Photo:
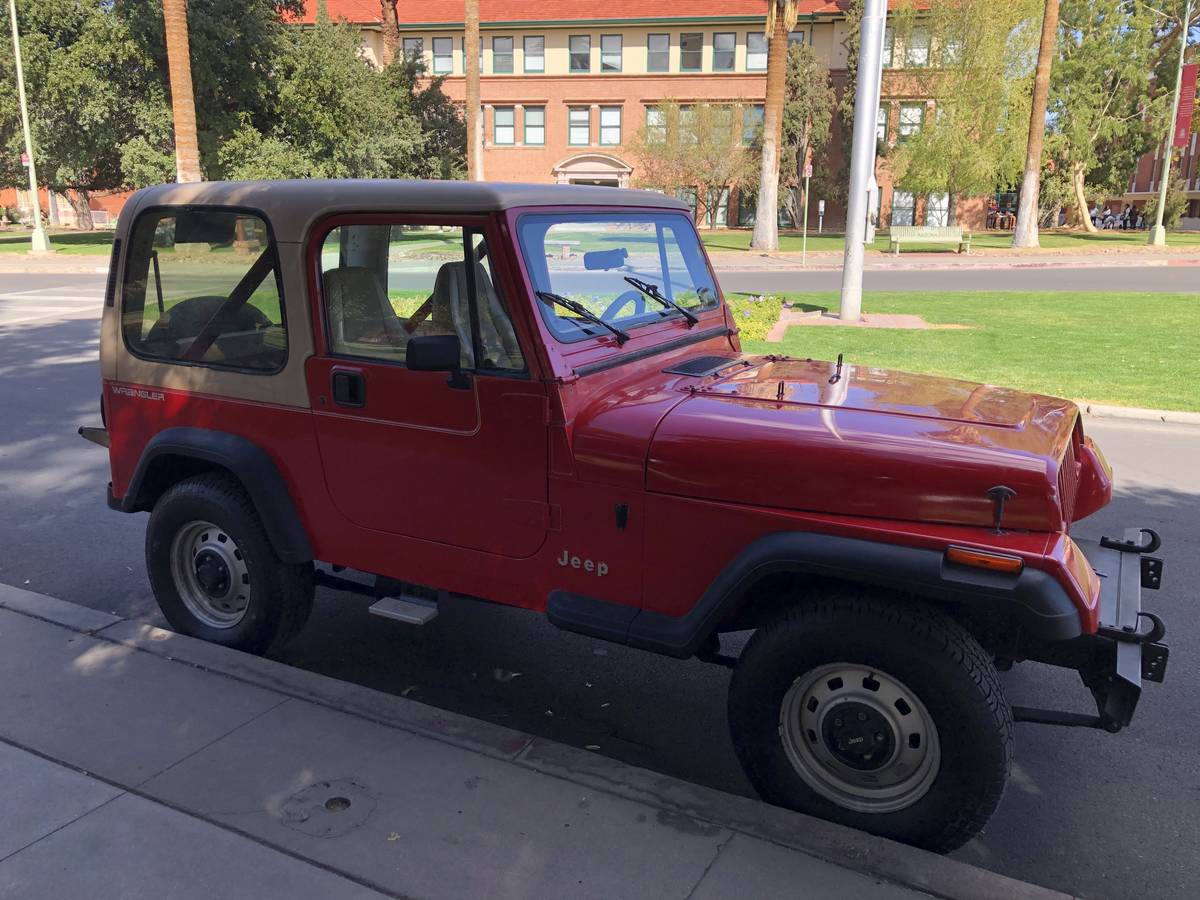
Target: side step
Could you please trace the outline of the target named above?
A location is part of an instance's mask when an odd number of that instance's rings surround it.
[[[438,615],[438,607],[436,601],[423,598],[407,596],[382,597],[368,609],[370,613],[409,624],[420,626],[432,621]]]

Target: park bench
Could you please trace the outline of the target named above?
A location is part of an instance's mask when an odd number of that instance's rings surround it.
[[[889,233],[889,251],[898,255],[901,245],[922,244],[957,244],[959,253],[969,253],[971,237],[970,233],[957,226],[891,226]]]

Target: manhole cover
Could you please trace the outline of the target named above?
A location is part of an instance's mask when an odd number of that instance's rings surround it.
[[[281,821],[290,828],[315,837],[337,837],[358,827],[366,820],[375,807],[375,799],[365,786],[351,779],[341,779],[314,783],[295,794],[284,803],[281,812]]]

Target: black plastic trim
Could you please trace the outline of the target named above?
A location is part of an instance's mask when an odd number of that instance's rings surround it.
[[[555,626],[680,658],[692,657],[701,644],[740,609],[751,587],[764,576],[784,572],[820,575],[900,590],[910,594],[977,607],[983,605],[1015,611],[1028,633],[1044,641],[1071,640],[1082,633],[1078,611],[1060,584],[1044,571],[1026,568],[1021,574],[1012,576],[944,564],[941,551],[883,544],[870,541],[809,533],[785,532],[766,536],[752,543],[717,576],[689,613],[676,617],[561,591],[550,593],[546,614]]]
[[[282,475],[269,455],[245,437],[208,429],[180,426],[166,429],[155,435],[146,445],[120,506],[123,512],[149,511],[155,498],[143,497],[143,487],[157,460],[168,457],[198,460],[227,469],[237,478],[255,506],[276,552],[283,561],[289,563],[307,562],[314,558],[312,547]]]
[[[726,325],[691,334],[690,333],[681,337],[577,367],[573,370],[575,375],[581,377],[614,368],[697,343],[719,337],[730,337],[733,333]]]

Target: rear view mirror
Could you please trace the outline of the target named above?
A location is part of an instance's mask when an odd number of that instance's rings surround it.
[[[616,269],[624,266],[628,256],[627,248],[622,247],[609,250],[585,252],[583,256],[584,269],[591,271]]]
[[[237,217],[226,212],[190,211],[180,211],[175,218],[174,239],[175,244],[193,244],[228,245],[234,241]]]

